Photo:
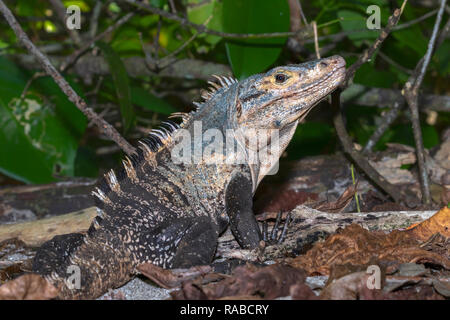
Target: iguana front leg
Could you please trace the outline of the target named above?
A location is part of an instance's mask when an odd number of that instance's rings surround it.
[[[252,183],[250,178],[240,173],[236,173],[231,179],[226,189],[225,196],[225,200],[226,212],[229,217],[231,230],[237,241],[242,248],[251,249],[258,247],[259,242],[263,239],[257,222],[252,209]]]

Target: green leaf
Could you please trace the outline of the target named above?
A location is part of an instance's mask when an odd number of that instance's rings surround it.
[[[367,63],[361,66],[357,71],[355,75],[354,82],[362,84],[371,87],[391,88],[397,79],[397,77],[392,72],[380,70],[377,70],[374,65]]]
[[[168,3],[167,0],[150,0],[150,4],[155,7],[157,7],[161,9]]]
[[[18,180],[29,183],[43,183],[54,181],[53,173],[72,176],[77,143],[84,130],[83,121],[83,115],[77,119],[77,115],[73,110],[74,106],[70,104],[59,88],[52,88],[59,93],[61,99],[54,100],[50,91],[45,97],[40,93],[34,94],[31,87],[23,101],[20,97],[29,78],[15,64],[3,57],[0,57],[0,144],[3,150],[0,156],[0,171],[5,174]],[[62,108],[67,112],[67,116],[73,117],[74,125],[79,127],[74,131],[63,118]],[[61,106],[52,105],[60,102]]]
[[[74,167],[75,175],[77,176],[90,177],[94,178],[98,176],[99,169],[97,163],[96,155],[94,149],[87,147],[79,147],[76,155]]]
[[[408,52],[409,48],[413,50],[417,53],[419,58],[423,56],[426,52],[429,38],[425,37],[421,29],[420,24],[413,24],[407,28],[399,30],[392,32],[392,37],[404,46],[404,52]],[[401,21],[411,21],[417,18],[416,11],[414,7],[410,5],[406,5],[402,14]],[[397,5],[400,5],[402,1],[401,0],[397,0]],[[435,20],[432,17],[431,20]]]
[[[168,115],[176,111],[176,110],[172,105],[161,99],[153,95],[147,91],[139,87],[131,87],[131,99],[132,103],[152,111],[159,113]]]
[[[81,138],[84,133],[87,126],[87,118],[67,97],[61,90],[51,77],[43,77],[33,81],[31,88],[37,92],[45,93],[45,97],[50,100],[58,117],[63,123],[66,128],[72,133],[72,135],[78,139]],[[69,78],[66,79],[74,90],[84,99],[81,89],[78,84],[73,81]]]
[[[435,127],[427,124],[422,124],[423,143],[425,148],[429,149],[439,144],[440,140],[439,135]]]
[[[323,153],[326,151],[331,152],[335,145],[336,137],[331,126],[325,123],[308,121],[298,126],[298,128],[295,133],[292,141],[289,145],[286,151],[289,159],[297,159],[301,157],[315,155]]]
[[[27,0],[18,0],[17,3],[16,10],[16,14],[20,16],[33,16],[34,12],[34,7],[33,5],[34,3]]]
[[[245,34],[254,33],[285,32],[289,30],[289,9],[287,1],[259,0],[223,0],[223,6],[222,19],[223,31],[233,33],[241,33]],[[228,39],[226,43],[226,48],[229,61],[236,78],[244,78],[256,73],[262,72],[270,66],[276,61],[280,54],[286,38],[273,38],[269,39]]]
[[[355,11],[349,10],[338,10],[338,17],[341,18],[340,23],[344,31],[363,30],[367,30],[367,31],[356,32],[354,33],[349,33],[348,37],[355,45],[359,47],[364,42],[361,40],[376,39],[378,36],[378,30],[368,30],[367,28],[366,24],[367,16]]]
[[[116,95],[119,104],[122,117],[122,121],[124,130],[123,131],[125,134],[131,129],[134,124],[135,120],[135,115],[133,107],[131,103],[130,96],[130,92],[129,79],[124,65],[122,61],[116,52],[107,44],[103,42],[98,42],[97,45],[102,51],[109,66],[109,69],[112,75],[113,80],[115,87]]]
[[[436,51],[434,59],[436,62],[437,67],[437,71],[443,76],[447,76],[450,75],[450,41],[446,40],[442,44]]]
[[[409,145],[414,147],[415,145],[414,136],[412,128],[410,124],[401,124],[391,127],[394,131],[392,138],[389,142],[399,143]],[[439,144],[439,135],[435,127],[429,125],[425,123],[421,122],[421,130],[423,139],[423,143],[424,147],[428,149],[433,147]]]
[[[0,158],[0,171],[16,179],[29,183],[46,183],[54,180],[53,174],[74,176],[73,168],[77,145],[77,139],[69,131],[58,118],[50,105],[42,103],[38,98],[28,95],[25,99],[13,98],[7,105],[3,99],[0,100],[0,145],[7,150]]]
[[[427,41],[421,32],[420,29],[416,30],[410,29],[403,29],[392,32],[392,36],[407,48],[404,49],[408,51],[407,47],[413,49],[419,56],[423,56],[427,49]]]
[[[211,0],[213,1],[201,3],[193,7],[188,8],[188,19],[192,22],[198,24],[204,24],[209,18],[210,20],[206,25],[209,29],[218,31],[222,31],[222,17],[223,3],[216,0]],[[214,45],[222,39],[221,37],[212,35],[205,35],[205,41],[213,45]]]
[[[63,1],[63,3],[66,8],[72,5],[75,5],[79,7],[82,12],[87,12],[91,10],[89,6],[86,2],[87,1],[71,0],[67,0]]]

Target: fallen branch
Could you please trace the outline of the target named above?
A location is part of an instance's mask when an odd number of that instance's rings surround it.
[[[78,233],[87,231],[92,221],[97,214],[96,207],[91,207],[86,209],[67,214],[34,221],[15,224],[0,225],[0,242],[11,239],[17,239],[24,242],[27,246],[36,247],[58,235],[72,233]]]
[[[330,235],[335,233],[338,228],[343,228],[351,224],[356,224],[370,230],[376,230],[391,231],[395,229],[405,228],[414,223],[423,221],[431,217],[437,211],[397,211],[381,212],[359,213],[328,213],[320,211],[301,205],[291,211],[291,219],[284,243],[274,246],[267,246],[264,252],[264,256],[268,259],[276,259],[285,257],[286,253],[291,253],[298,254],[310,245],[320,239],[324,239]],[[257,260],[257,252],[250,250],[242,250],[228,229],[219,239],[219,243],[216,256],[220,257],[235,258],[246,260]]]
[[[278,254],[287,248],[302,243],[297,240],[302,238],[305,245],[307,241],[333,233],[340,227],[355,223],[371,230],[389,230],[406,227],[413,223],[422,221],[433,215],[436,211],[402,211],[355,213],[327,213],[301,205],[293,210],[286,238],[280,248],[266,249],[275,250],[272,254]],[[82,233],[87,231],[92,221],[97,214],[96,207],[91,207],[79,211],[46,219],[16,224],[0,225],[0,242],[16,238],[22,241],[28,246],[36,247],[58,235],[72,233]],[[225,255],[229,252],[241,249],[228,229],[219,239],[218,256]],[[248,254],[247,250],[242,250],[243,255]],[[316,237],[310,237],[315,233]]]

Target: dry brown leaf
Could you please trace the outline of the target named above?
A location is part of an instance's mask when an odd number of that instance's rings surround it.
[[[251,296],[256,299],[261,298],[268,299],[272,299],[289,295],[291,286],[304,283],[305,279],[305,271],[285,265],[278,264],[274,264],[269,266],[259,267],[248,265],[235,268],[232,276],[216,283],[211,283],[202,286],[193,282],[183,283],[181,290],[170,293],[174,299],[221,299],[227,297],[246,297]]]
[[[428,219],[418,224],[414,224],[407,228],[406,232],[423,241],[428,240],[433,234],[439,233],[445,237],[450,238],[450,208],[444,207]]]
[[[392,291],[388,291],[381,289],[370,289],[367,285],[370,275],[365,272],[361,271],[348,274],[329,283],[322,291],[320,295],[320,299],[329,300],[403,300],[442,300],[444,298],[433,290],[433,286],[430,282],[421,284],[422,280],[409,277],[404,277],[409,283],[413,282],[417,283],[416,285],[407,287],[400,290]]]
[[[314,244],[316,245],[304,255],[299,256],[292,260],[291,265],[304,269],[310,274],[317,275],[317,274],[326,275],[330,274],[330,268],[334,265],[342,265],[346,264],[361,265],[372,264],[376,261],[389,261],[397,263],[430,263],[450,269],[450,262],[448,255],[444,255],[428,251],[421,247],[421,242],[409,233],[396,230],[388,234],[380,231],[371,232],[356,224],[352,224],[330,236],[323,242]]]
[[[326,300],[354,300],[358,299],[361,292],[367,288],[367,282],[370,275],[365,272],[354,272],[346,275],[340,278],[336,279],[327,285],[322,291],[319,298]]]
[[[349,185],[347,188],[337,200],[332,202],[322,203],[310,206],[313,208],[320,211],[332,213],[339,213],[344,211],[346,207],[350,204],[353,199],[354,196],[357,191],[357,187],[358,183],[354,184],[356,185]]]
[[[36,274],[25,274],[0,286],[0,300],[45,300],[52,299],[56,297],[58,293],[57,289],[41,276]]]

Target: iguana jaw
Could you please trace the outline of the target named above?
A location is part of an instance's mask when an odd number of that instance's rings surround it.
[[[231,126],[236,131],[235,138],[244,149],[248,158],[255,158],[255,154],[269,154],[269,157],[256,163],[249,163],[251,170],[254,191],[261,180],[268,173],[284,151],[292,138],[298,123],[304,120],[310,110],[324,98],[338,87],[345,77],[345,60],[339,56],[333,56],[328,58],[307,62],[303,64],[275,68],[264,74],[251,77],[239,84],[235,106],[228,121],[232,121]],[[264,133],[264,129],[267,129],[267,145],[259,145],[255,148],[246,142],[255,136],[254,129],[258,130],[258,140]],[[269,136],[272,129],[279,130],[277,148],[272,148],[273,144]]]
[[[345,60],[338,55],[333,57],[312,61],[303,64],[274,68],[265,74],[253,76],[240,85],[237,102],[236,101],[237,116],[236,120],[238,126],[257,128],[266,128],[281,129],[285,126],[305,116],[307,112],[337,87],[345,77]]]

